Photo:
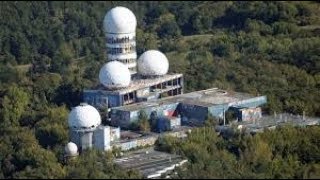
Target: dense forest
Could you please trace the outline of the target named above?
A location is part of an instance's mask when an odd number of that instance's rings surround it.
[[[172,178],[193,179],[286,179],[312,179],[320,177],[320,142],[317,138],[317,135],[320,135],[320,127],[318,126],[303,128],[288,127],[279,128],[271,131],[267,130],[261,134],[253,135],[235,132],[228,135],[228,139],[224,139],[222,136],[218,136],[212,127],[205,127],[193,130],[185,141],[180,140],[171,136],[165,137],[157,142],[157,149],[182,155],[188,158],[189,162],[187,166],[177,169],[177,174]]]
[[[137,49],[138,55],[149,49],[159,49],[167,55],[170,63],[169,71],[183,73],[185,81],[185,92],[213,87],[250,93],[267,95],[268,104],[265,108],[266,112],[286,112],[320,117],[320,2],[233,2],[229,1],[221,2],[174,2],[169,1],[131,2],[102,1],[98,2],[56,2],[52,1],[26,2],[9,2],[1,1],[0,6],[0,165],[0,178],[133,178],[142,176],[134,171],[120,171],[112,162],[112,155],[90,150],[85,156],[81,156],[74,162],[65,163],[62,159],[64,145],[68,142],[67,117],[71,107],[80,104],[82,89],[92,87],[98,84],[98,73],[102,65],[106,62],[105,42],[102,24],[105,13],[115,6],[125,6],[132,10],[137,18]],[[188,157],[194,165],[189,172],[181,172],[181,177],[193,177],[199,172],[208,172],[202,177],[291,177],[312,177],[319,172],[319,142],[316,137],[320,130],[316,128],[312,129],[287,129],[264,133],[258,136],[239,135],[229,140],[225,140],[211,132],[211,136],[205,135],[206,141],[197,141],[197,134],[181,144],[177,142],[167,147],[170,151],[178,151]],[[243,168],[233,172],[232,168]],[[218,148],[217,154],[213,153]]]

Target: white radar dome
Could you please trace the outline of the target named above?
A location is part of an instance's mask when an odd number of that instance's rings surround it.
[[[72,110],[69,115],[68,120],[68,124],[70,129],[71,128],[75,130],[90,130],[94,129],[101,124],[101,117],[97,109],[90,105],[83,103],[80,104],[80,105],[72,109]]]
[[[107,63],[100,69],[99,76],[100,83],[104,85],[106,88],[111,89],[116,89],[125,87],[129,86],[131,79],[131,75],[129,70],[126,65],[118,61],[112,61]]]
[[[76,144],[72,142],[69,142],[65,147],[65,154],[69,156],[74,156],[78,155],[78,148]]]
[[[125,7],[118,6],[118,7],[113,8],[109,11],[107,13],[104,18],[103,23],[103,25],[105,33],[131,33],[135,32],[137,24],[136,18],[132,11]]]
[[[160,51],[154,50],[149,50],[145,52],[139,57],[139,58],[137,62],[138,70],[139,73],[143,75],[163,75],[167,73],[169,68],[169,65],[167,57],[162,53]]]

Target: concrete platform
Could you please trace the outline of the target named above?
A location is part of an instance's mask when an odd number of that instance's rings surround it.
[[[158,151],[156,151],[152,148],[147,148],[149,149],[144,149],[131,152],[128,153],[122,157],[117,159],[115,159],[115,163],[125,169],[136,169],[141,172],[145,178],[158,178],[163,174],[165,174],[171,171],[176,167],[181,165],[187,162],[187,160],[182,158],[181,156]]]

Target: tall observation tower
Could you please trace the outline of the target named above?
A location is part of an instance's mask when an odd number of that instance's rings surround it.
[[[178,95],[183,93],[183,74],[173,73],[168,73],[169,67],[169,61],[165,55],[156,49],[146,51],[137,58],[136,45],[136,33],[137,21],[135,16],[132,11],[124,7],[117,6],[108,11],[104,17],[103,24],[103,28],[106,39],[107,61],[100,69],[99,76],[100,84],[95,86],[93,89],[87,89],[83,90],[83,101],[106,113],[102,116],[111,121],[111,110],[112,108],[144,101],[149,101],[165,97]]]
[[[137,73],[136,64],[137,55],[136,50],[136,29],[137,23],[135,15],[128,8],[122,7],[116,7],[107,12],[104,18],[103,24],[106,40],[107,61],[119,61],[125,64],[129,70],[131,75]]]

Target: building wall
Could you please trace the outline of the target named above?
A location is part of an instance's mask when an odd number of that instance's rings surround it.
[[[119,143],[114,144],[114,146],[119,148],[123,151],[126,151],[137,147],[137,140],[135,139],[125,142]]]
[[[237,102],[231,103],[229,103],[229,106],[235,106],[248,107],[246,108],[253,107],[257,107],[267,103],[267,97],[265,96],[258,96],[260,97],[256,97],[252,98]]]
[[[162,132],[170,130],[170,123],[168,119],[164,117],[160,118],[158,118],[157,121],[157,128],[156,128],[158,132]]]
[[[179,117],[175,117],[177,118],[171,118],[170,121],[170,128],[172,129],[178,127],[182,126],[181,125],[181,118]]]
[[[183,138],[187,137],[187,130],[183,130],[181,131],[169,131],[161,134],[160,137],[161,138],[167,136],[171,136],[179,138]]]
[[[80,151],[84,150],[85,149],[91,148],[93,143],[93,133],[92,131],[86,132],[80,132],[74,131],[70,129],[69,132],[70,132],[71,142],[74,142],[78,147]]]
[[[128,141],[122,142],[114,142],[112,146],[116,147],[121,148],[122,151],[126,151],[135,148],[150,145],[154,145],[156,141],[158,138],[158,136],[154,135],[149,135],[140,138],[134,139]]]
[[[154,136],[150,135],[148,136],[142,137],[138,139],[137,140],[137,146],[140,147],[150,145],[154,145],[158,137],[159,136]]]
[[[209,107],[203,107],[195,105],[187,104],[180,103],[178,112],[181,116],[181,124],[184,125],[199,124],[203,123],[206,119],[208,113],[215,117],[223,119],[224,113],[225,112],[232,106],[236,105],[237,106],[241,105],[241,107],[255,108],[264,104],[268,101],[267,100],[265,96],[259,96],[261,97],[252,98],[237,102],[226,104],[213,105]],[[245,111],[244,114],[239,115],[239,118],[242,118],[242,115],[245,119],[252,118],[257,118],[261,116],[261,108],[260,111],[260,115],[258,108],[257,110]],[[255,112],[255,116],[249,118],[249,114]]]
[[[114,128],[116,127],[111,127],[110,137],[110,141],[115,141],[120,139],[120,127]]]
[[[266,96],[262,96],[258,97],[252,98],[237,102],[226,104],[214,105],[210,107],[208,107],[208,111],[215,117],[220,118],[222,119],[224,114],[228,109],[236,107],[236,106],[240,106],[242,108],[254,108],[262,105],[266,103],[267,103],[267,101]],[[239,120],[240,119],[242,115],[238,115]]]
[[[173,129],[174,128],[181,126],[181,118],[179,117],[174,117],[176,118],[170,117],[171,118],[165,117],[160,117],[162,118],[158,118],[157,123],[157,131],[160,132],[168,131]]]
[[[93,143],[93,132],[86,132],[88,133],[83,133],[81,137],[80,136],[81,149],[83,150],[91,148]]]
[[[83,95],[83,101],[97,108],[111,107],[115,107],[122,106],[123,104],[122,99],[120,95],[110,94],[106,91],[100,90],[88,90],[90,91],[84,90]]]
[[[105,126],[99,125],[95,131],[87,132],[79,132],[70,130],[70,135],[72,143],[73,142],[82,150],[89,148],[93,146],[98,149],[103,150],[108,150],[111,148],[110,143],[114,141],[116,141],[120,139],[120,129],[118,126],[117,128],[108,126]]]
[[[162,134],[157,134],[147,135],[139,138],[128,140],[130,141],[121,142],[119,141],[111,143],[111,146],[114,147],[120,148],[122,151],[126,151],[135,148],[150,145],[154,145],[158,138],[161,137],[167,136],[167,135],[176,137],[181,138],[183,138],[187,136],[187,133],[188,129],[184,129],[186,130],[182,130],[173,132],[166,132]]]
[[[241,115],[237,118],[241,121],[253,121],[261,118],[262,117],[261,108],[259,107],[255,108],[251,108],[239,109],[239,115]]]
[[[215,117],[223,119],[225,113],[228,109],[232,107],[239,106],[246,108],[254,108],[264,104],[268,101],[265,96],[256,97],[244,100],[227,104],[221,104],[209,106],[209,107],[190,104],[178,103],[179,102],[168,104],[160,104],[156,106],[147,106],[135,111],[126,111],[125,108],[122,110],[113,110],[111,119],[114,126],[127,127],[133,122],[138,120],[140,110],[144,110],[150,118],[151,113],[155,112],[157,114],[157,118],[162,118],[168,116],[176,116],[180,115],[181,119],[181,125],[200,125],[204,123],[207,117],[208,113],[212,114]],[[167,129],[165,123],[159,124],[159,129]]]
[[[103,151],[111,149],[110,145],[111,137],[110,138],[111,131],[110,133],[111,128],[108,126],[99,126],[94,132],[94,144],[95,148],[100,149],[98,150],[103,150]]]
[[[112,109],[111,116],[111,121],[113,126],[118,126],[122,127],[127,128],[131,125],[130,124],[137,121],[139,117],[139,114],[141,110],[145,111],[148,117],[150,117],[151,113],[155,112],[157,114],[157,118],[166,116],[167,112],[171,112],[175,111],[178,105],[178,103],[172,103],[174,104],[158,105],[160,106],[145,107],[141,109],[134,111],[126,111],[122,110]]]
[[[217,118],[219,118],[223,119],[224,113],[225,112],[229,109],[229,106],[225,104],[220,104],[222,105],[216,105],[209,107],[208,106],[208,110],[211,114],[213,116]]]
[[[111,112],[111,125],[115,126],[124,127],[129,127],[130,123],[130,111],[126,111],[116,110],[112,109]]]
[[[205,120],[208,113],[208,108],[206,107],[196,106],[198,105],[183,104],[181,103],[178,108],[178,111],[181,117],[181,125],[199,125],[203,124]]]

